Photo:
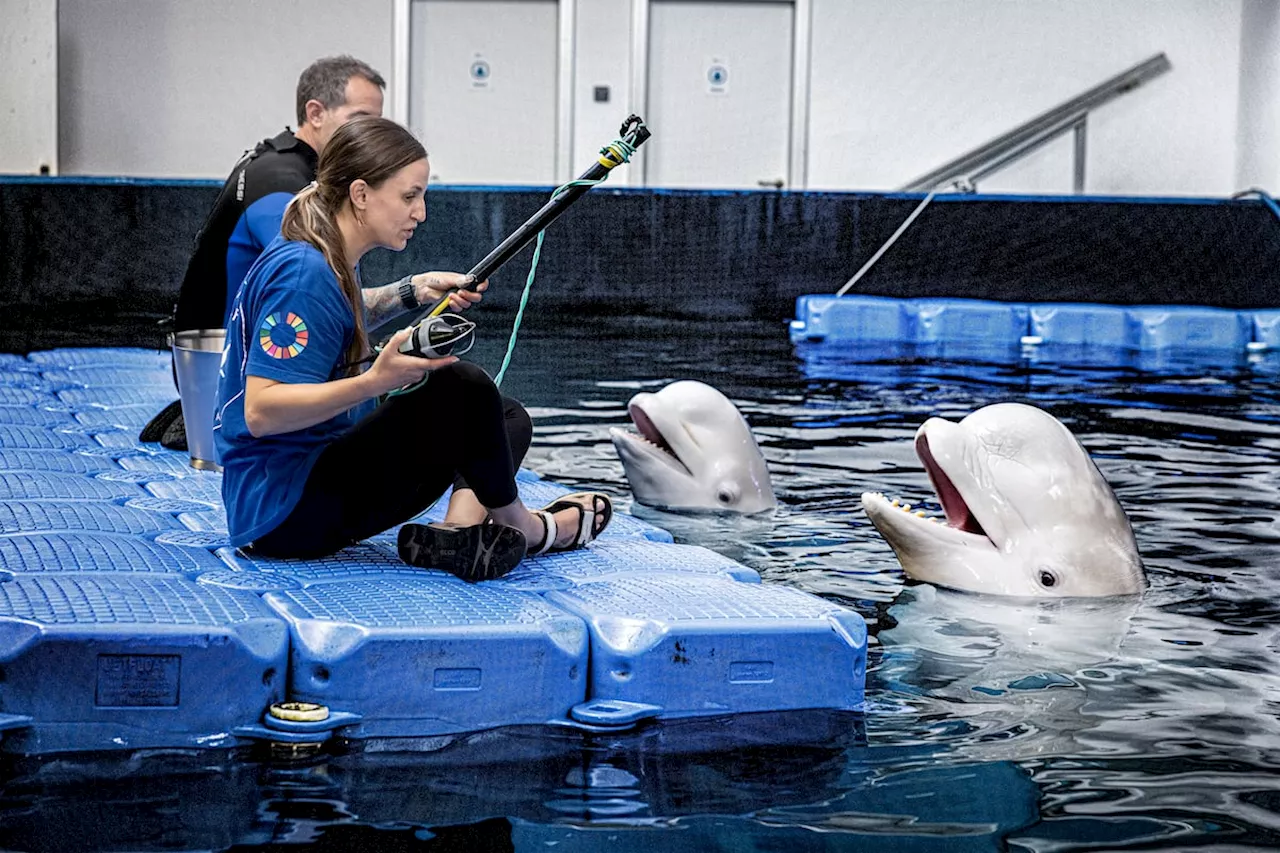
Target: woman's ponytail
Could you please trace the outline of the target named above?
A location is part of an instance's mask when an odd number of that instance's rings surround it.
[[[308,242],[320,251],[335,274],[353,312],[355,332],[345,362],[354,365],[365,358],[369,347],[364,321],[363,303],[360,285],[352,266],[347,260],[344,241],[333,213],[342,206],[326,196],[332,194],[314,180],[293,198],[286,207],[282,221],[281,232],[285,239]],[[357,365],[348,370],[351,375],[360,371]]]
[[[351,263],[346,256],[346,245],[338,225],[338,214],[349,201],[350,186],[359,179],[375,189],[406,166],[426,158],[426,152],[421,143],[405,128],[393,121],[381,117],[361,116],[352,119],[340,126],[326,144],[320,158],[316,180],[299,192],[285,209],[281,231],[286,239],[308,242],[321,252],[334,272],[350,304],[354,318],[355,331],[346,361],[352,364],[360,362],[369,354],[369,348],[360,283]],[[359,367],[351,367],[351,373],[358,372]]]

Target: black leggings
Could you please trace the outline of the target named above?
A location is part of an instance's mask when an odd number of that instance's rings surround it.
[[[280,525],[252,543],[252,552],[273,557],[313,558],[328,555],[418,515],[440,498],[448,486],[472,489],[483,506],[497,509],[518,499],[514,476],[533,439],[531,418],[519,402],[503,396],[483,369],[466,362],[458,362],[430,373],[424,388],[388,398],[350,431],[323,450],[308,476],[300,502]]]

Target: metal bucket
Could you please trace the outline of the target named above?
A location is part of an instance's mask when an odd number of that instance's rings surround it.
[[[225,329],[184,330],[170,335],[169,341],[173,354],[191,466],[198,469],[220,471],[216,455],[213,434],[213,426],[220,368],[225,339]]]

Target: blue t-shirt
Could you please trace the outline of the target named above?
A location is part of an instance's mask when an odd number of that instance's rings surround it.
[[[255,201],[247,206],[229,237],[226,248],[226,296],[224,317],[229,317],[233,309],[236,292],[254,262],[266,248],[280,233],[284,211],[293,196],[290,192],[273,192]]]
[[[373,408],[373,400],[304,430],[256,438],[249,432],[244,415],[245,378],[251,375],[287,383],[319,383],[338,379],[355,331],[354,317],[338,281],[321,252],[309,244],[276,237],[251,267],[232,306],[221,367],[214,427],[215,442],[223,472],[222,494],[227,510],[230,540],[236,546],[247,544],[279,526],[298,503],[311,468],[321,451]]]

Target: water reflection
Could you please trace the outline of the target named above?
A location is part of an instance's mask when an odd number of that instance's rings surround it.
[[[144,850],[535,849],[599,850],[606,836],[628,850],[737,849],[732,841],[801,850],[873,843],[881,850],[999,850],[1001,838],[1036,822],[1038,791],[1029,774],[1009,761],[976,762],[960,759],[938,744],[869,747],[861,716],[821,711],[670,723],[623,735],[601,736],[533,729],[492,732],[404,753],[404,742],[371,742],[352,752],[318,755],[294,762],[266,761],[250,753],[204,755],[168,753],[19,760],[8,766],[0,844],[14,850]]]

